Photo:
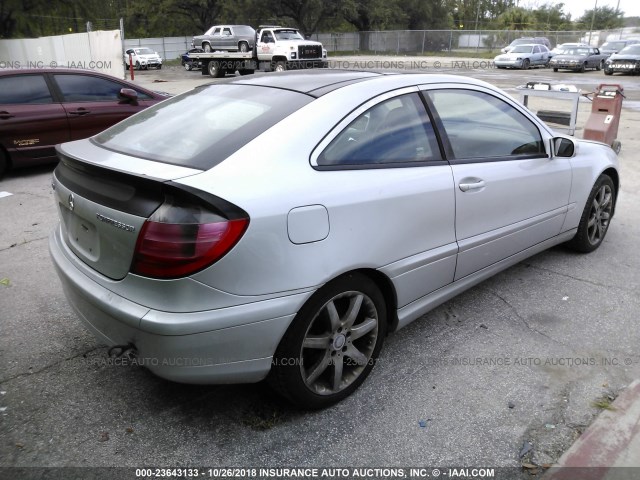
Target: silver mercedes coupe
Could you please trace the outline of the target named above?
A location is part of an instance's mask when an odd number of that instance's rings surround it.
[[[287,399],[305,408],[320,408],[339,401],[356,390],[373,369],[386,335],[417,319],[436,306],[498,272],[561,242],[583,253],[597,249],[603,241],[613,215],[620,183],[617,157],[608,145],[557,135],[531,112],[494,86],[466,77],[429,74],[384,74],[335,70],[291,72],[232,78],[203,86],[155,105],[93,137],[58,146],[59,163],[52,180],[61,223],[50,237],[50,251],[68,300],[86,327],[104,344],[129,353],[158,376],[178,382],[206,384],[267,381]]]

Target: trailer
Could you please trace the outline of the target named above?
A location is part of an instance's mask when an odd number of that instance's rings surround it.
[[[257,31],[255,46],[251,52],[236,52],[222,51],[189,53],[188,57],[194,61],[200,63],[202,74],[218,78],[237,71],[242,75],[252,74],[256,71],[280,71],[313,68],[328,68],[327,53],[321,43],[304,39],[297,29],[284,27],[276,27],[270,26],[261,28]]]

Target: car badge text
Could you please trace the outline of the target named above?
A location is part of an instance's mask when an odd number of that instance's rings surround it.
[[[97,212],[96,218],[102,222],[109,224],[115,227],[128,232],[135,232],[135,227],[118,221],[105,216]]]

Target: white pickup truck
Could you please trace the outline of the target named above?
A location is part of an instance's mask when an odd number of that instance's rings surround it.
[[[217,77],[238,71],[242,74],[250,74],[257,70],[270,71],[283,71],[291,69],[322,68],[328,67],[327,54],[321,43],[305,39],[297,29],[277,26],[262,26],[257,30],[255,47],[252,52],[224,52],[220,51],[201,53],[189,53],[189,58],[200,61],[202,65],[202,73]]]

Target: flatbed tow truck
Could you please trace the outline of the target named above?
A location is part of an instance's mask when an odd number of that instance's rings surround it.
[[[282,71],[295,69],[318,68],[328,68],[327,53],[321,43],[304,39],[297,29],[274,26],[260,27],[256,35],[256,41],[252,52],[234,52],[222,51],[189,53],[187,57],[201,63],[202,74],[218,78],[237,71],[242,75],[251,74],[258,70],[263,71]]]

